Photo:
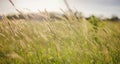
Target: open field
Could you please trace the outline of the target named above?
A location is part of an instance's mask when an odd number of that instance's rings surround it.
[[[98,24],[91,23],[88,21],[84,19],[62,20],[48,21],[50,20],[42,21],[43,22],[28,20],[9,20],[6,18],[2,18],[4,19],[0,21],[0,64],[120,64],[120,22],[111,22],[107,21],[103,22],[104,21],[98,22],[96,23]]]

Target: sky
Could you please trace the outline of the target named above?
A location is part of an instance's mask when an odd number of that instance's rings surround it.
[[[110,16],[115,15],[119,17],[120,19],[120,0],[67,0],[70,6],[73,10],[75,10],[79,11],[83,13],[83,15],[88,16],[92,15],[93,14],[97,16],[112,17]],[[44,11],[46,9],[48,11],[62,12],[61,11],[60,9],[66,10],[66,7],[63,0],[12,0],[16,7],[18,9],[25,12],[34,12],[39,11],[37,10]],[[11,14],[16,12],[15,8],[13,7],[9,1],[10,0],[0,0],[0,14]]]

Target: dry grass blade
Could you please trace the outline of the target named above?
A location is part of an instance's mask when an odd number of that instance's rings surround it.
[[[21,11],[16,8],[16,11],[21,14],[23,14]]]
[[[12,0],[9,0],[9,1],[15,8],[14,2],[13,4]]]
[[[64,2],[70,13],[72,12],[72,10],[69,5],[67,1],[68,0],[64,0]]]
[[[16,7],[12,0],[9,0],[9,2],[13,5],[15,9],[18,13],[22,14],[22,12],[16,8]]]

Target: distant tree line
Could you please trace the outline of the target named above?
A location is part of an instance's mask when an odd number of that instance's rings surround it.
[[[118,16],[113,16],[108,20],[115,21],[119,21],[120,19],[119,20]]]
[[[69,16],[65,15],[67,14],[62,14],[51,12],[46,15],[46,13],[42,13],[38,14],[40,13],[35,13],[23,14],[19,14],[15,15],[17,14],[11,15],[7,15],[6,18],[8,18],[9,20],[18,19],[16,20],[24,19],[37,20],[44,20],[48,18],[50,19],[53,20],[62,20],[63,18],[68,19]],[[91,18],[95,18],[100,21],[100,20],[113,21],[120,21],[119,17],[117,16],[113,16],[110,18],[108,18],[102,19],[93,15],[90,16],[85,18],[87,19],[85,20],[91,20]],[[78,19],[82,18],[82,14],[79,12],[75,12],[74,14],[77,19]],[[2,19],[2,16],[0,16],[0,19]],[[49,16],[50,17],[48,17],[48,16]]]
[[[89,20],[94,17],[95,18],[100,21],[102,20],[105,21],[110,21],[115,22],[120,21],[120,18],[117,16],[113,16],[110,18],[106,18],[102,19],[93,15],[90,16],[85,19]]]
[[[16,19],[25,19],[25,17],[21,14],[17,15],[10,15],[6,16],[7,18],[11,20]]]
[[[48,16],[44,14],[39,14],[31,13],[29,14],[23,14],[13,15],[9,15],[5,16],[10,20],[17,19],[17,20],[24,19],[37,20],[44,20],[48,18],[53,19],[61,20],[60,16],[63,16],[61,14],[51,13],[49,13],[49,18]],[[2,18],[2,17],[1,16],[1,18]]]

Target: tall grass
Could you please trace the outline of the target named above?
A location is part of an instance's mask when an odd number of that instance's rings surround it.
[[[120,43],[120,35],[119,37],[120,32],[119,25],[120,25],[119,21],[116,25],[116,23],[108,22],[99,22],[98,25],[101,25],[97,27],[97,33],[96,30],[94,28],[93,24],[92,24],[88,21],[84,19],[83,20],[81,19],[80,21],[72,20],[72,24],[71,22],[70,24],[68,20],[58,20],[51,22],[48,20],[42,22],[36,21],[32,21],[26,22],[26,20],[21,20],[23,21],[17,20],[8,20],[7,18],[3,18],[3,19],[0,23],[0,64],[119,64],[120,62],[120,47],[119,49]]]
[[[25,20],[19,20],[13,19],[15,20],[10,20],[5,17],[4,16],[0,23],[0,64],[120,64],[120,34],[120,27],[119,29],[120,23],[118,22],[119,23],[105,22],[101,22],[95,19],[97,18],[93,17],[89,20],[89,21],[84,18],[80,19],[77,18],[73,15],[72,17],[67,15],[68,19],[64,18],[62,19],[64,20],[56,20],[51,22],[50,18],[46,19],[48,20],[43,20],[42,22],[30,20],[29,19]],[[45,13],[49,15],[47,12]]]

